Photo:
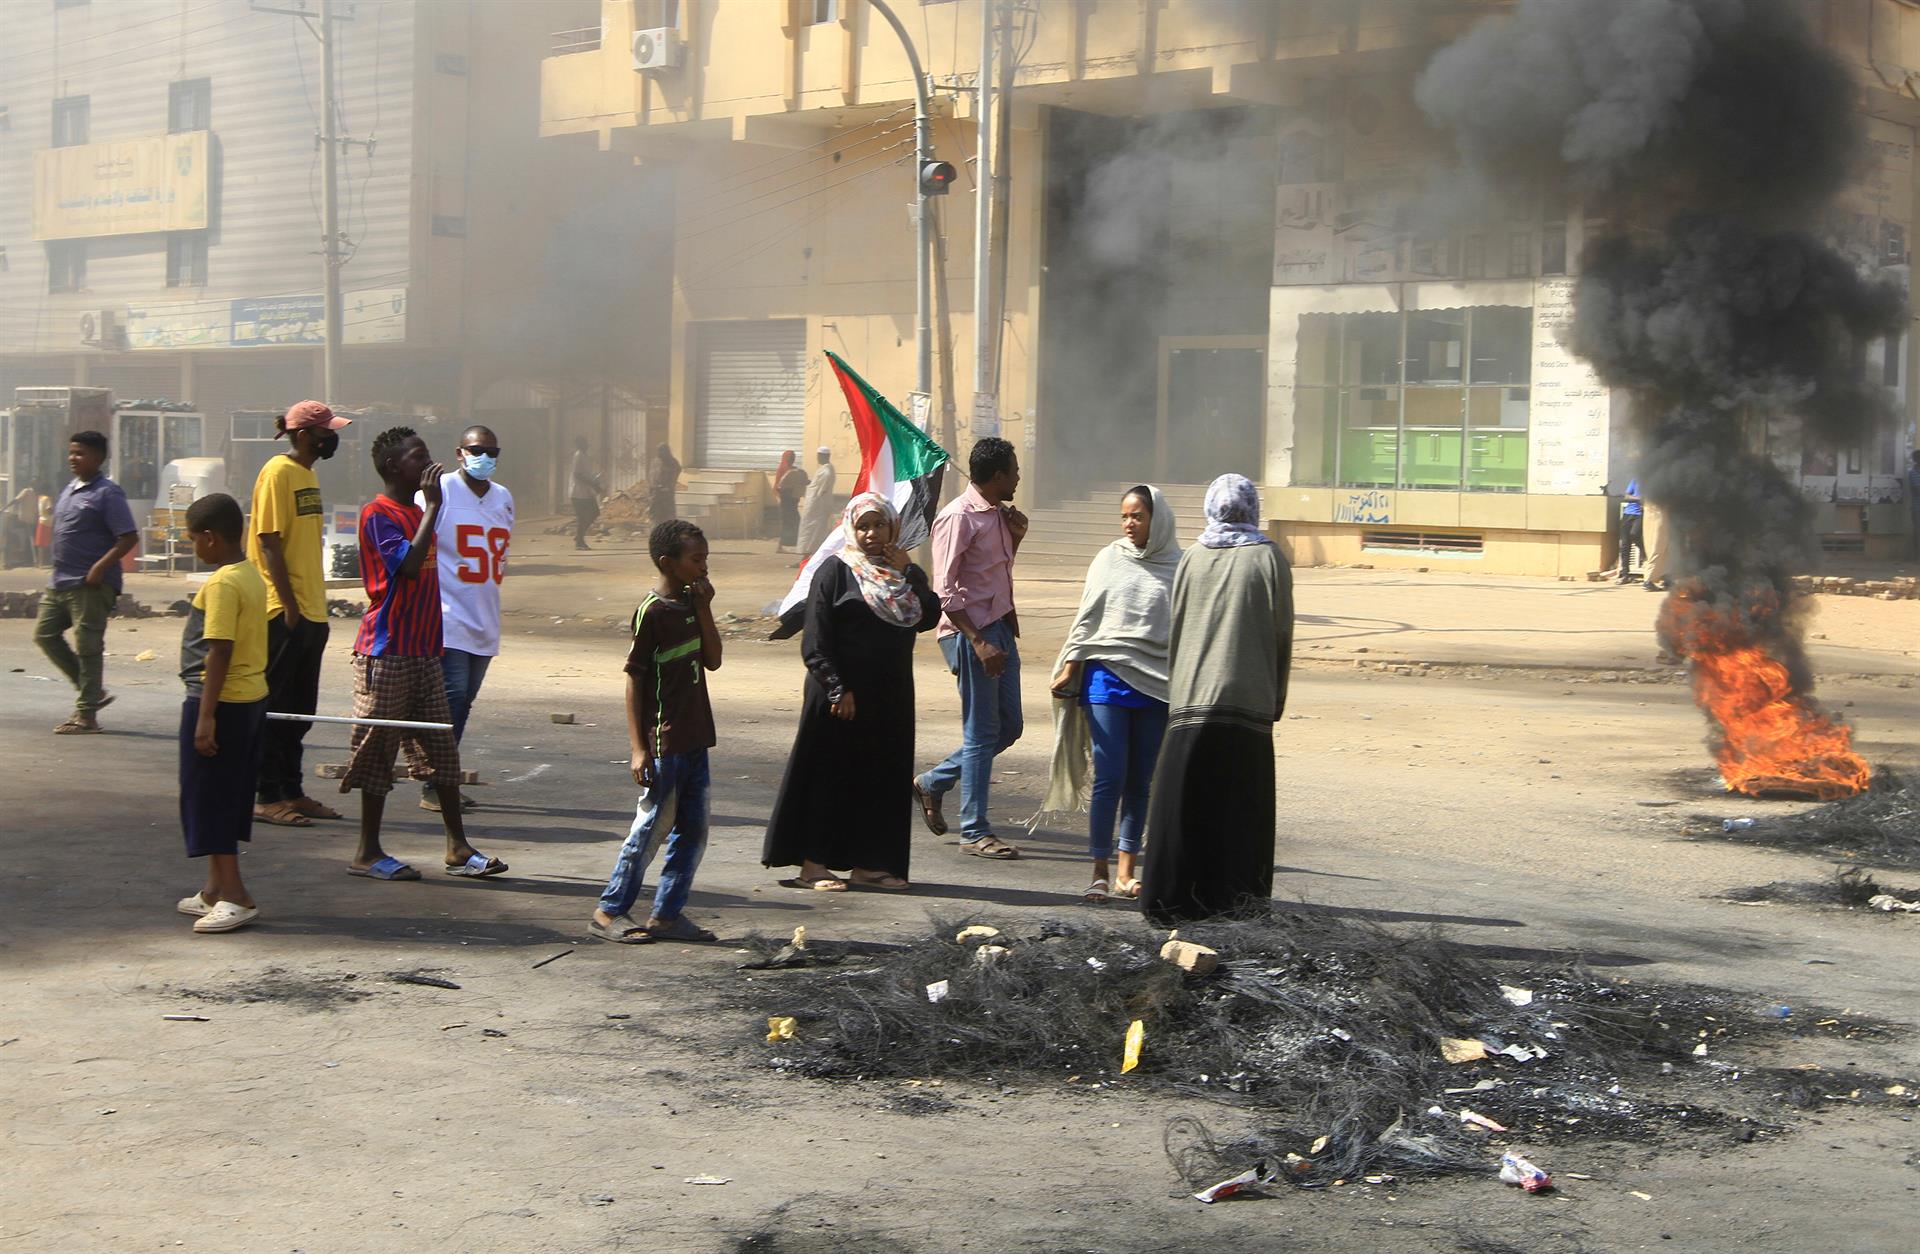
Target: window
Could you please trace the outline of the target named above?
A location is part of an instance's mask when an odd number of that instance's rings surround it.
[[[166,285],[170,287],[204,286],[207,282],[208,247],[206,233],[199,231],[174,232],[168,236]]]
[[[83,7],[89,4],[91,0],[54,0],[54,9]]]
[[[806,15],[806,24],[815,25],[832,23],[838,20],[840,0],[802,0],[803,11]]]
[[[170,86],[168,132],[173,133],[191,132],[210,129],[210,79],[201,78],[173,82]]]
[[[84,289],[86,280],[86,245],[84,240],[51,241],[47,244],[48,270],[48,291],[52,293],[77,292]]]
[[[1525,491],[1533,311],[1520,307],[1491,306],[1401,313],[1309,314],[1300,319],[1296,362],[1294,483],[1370,488]]]
[[[1902,350],[1904,345],[1904,336],[1895,334],[1886,338],[1883,345],[1882,384],[1888,387],[1898,387],[1900,383]]]
[[[85,145],[88,141],[89,131],[90,99],[86,96],[56,98],[52,110],[52,147],[60,147]]]

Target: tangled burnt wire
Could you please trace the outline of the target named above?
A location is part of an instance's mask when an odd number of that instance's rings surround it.
[[[1920,867],[1920,787],[1884,767],[1874,778],[1867,792],[1790,815],[1778,815],[1758,819],[1752,826],[1724,832],[1718,825],[1706,829],[1718,838],[1802,852],[1829,851],[1887,867]]]
[[[1740,903],[1777,902],[1788,904],[1853,908],[1870,906],[1878,896],[1887,895],[1903,901],[1920,898],[1920,888],[1905,888],[1881,885],[1870,873],[1859,867],[1847,867],[1839,870],[1827,880],[1813,882],[1773,881],[1766,884],[1728,890],[1718,895],[1722,899]]]
[[[1177,1172],[1198,1185],[1241,1171],[1258,1159],[1287,1164],[1287,1179],[1306,1186],[1376,1174],[1427,1175],[1487,1167],[1489,1132],[1460,1118],[1469,1107],[1530,1142],[1597,1136],[1657,1137],[1728,1125],[1742,1116],[1691,1102],[1742,1074],[1718,1057],[1722,1045],[1784,1029],[1713,991],[1600,981],[1582,971],[1499,971],[1436,934],[1403,935],[1336,916],[1281,908],[1260,917],[1183,926],[1179,937],[1218,949],[1222,961],[1209,975],[1189,975],[1157,956],[1166,935],[1141,923],[1092,926],[1050,923],[1038,935],[993,937],[1006,950],[985,962],[956,938],[958,919],[887,955],[756,983],[749,996],[757,1013],[796,1018],[795,1038],[773,1047],[772,1066],[815,1078],[943,1077],[1145,1087],[1205,1097],[1258,1111],[1253,1131],[1217,1139],[1196,1121],[1175,1121],[1167,1146]],[[1120,1075],[1124,1039],[1133,1020],[1143,1022],[1145,1046],[1138,1071]],[[1491,1057],[1458,1065],[1445,1060],[1443,1042],[1467,1041]],[[1695,1052],[1710,1041],[1712,1062]]]

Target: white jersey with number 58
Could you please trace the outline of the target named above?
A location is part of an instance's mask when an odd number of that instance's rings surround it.
[[[443,506],[436,527],[436,541],[445,648],[486,656],[498,655],[500,639],[500,585],[505,575],[514,517],[513,496],[501,483],[491,483],[484,495],[477,495],[461,474],[452,471],[442,479]]]

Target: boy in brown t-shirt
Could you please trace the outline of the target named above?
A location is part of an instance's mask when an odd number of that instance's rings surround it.
[[[670,518],[652,529],[648,550],[660,573],[659,582],[634,613],[632,646],[627,661],[627,712],[633,780],[642,788],[634,820],[589,928],[594,936],[617,943],[638,944],[654,940],[713,941],[714,934],[694,924],[682,914],[707,840],[710,780],[708,751],[717,741],[704,673],[720,668],[721,640],[711,609],[714,590],[708,579],[709,544],[700,529],[690,522]],[[646,867],[664,842],[666,855],[647,924],[637,924],[629,914],[637,899]]]

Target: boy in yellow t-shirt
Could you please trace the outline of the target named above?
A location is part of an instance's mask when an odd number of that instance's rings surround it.
[[[223,493],[197,499],[188,510],[186,526],[198,560],[218,568],[194,598],[182,640],[180,673],[187,690],[180,721],[180,814],[189,857],[208,857],[208,877],[202,890],[178,903],[179,912],[196,916],[196,933],[233,931],[257,919],[257,906],[240,878],[237,842],[250,839],[253,817],[252,790],[259,763],[267,703],[267,594],[265,582],[245,557],[242,540],[246,522],[237,501]]]

